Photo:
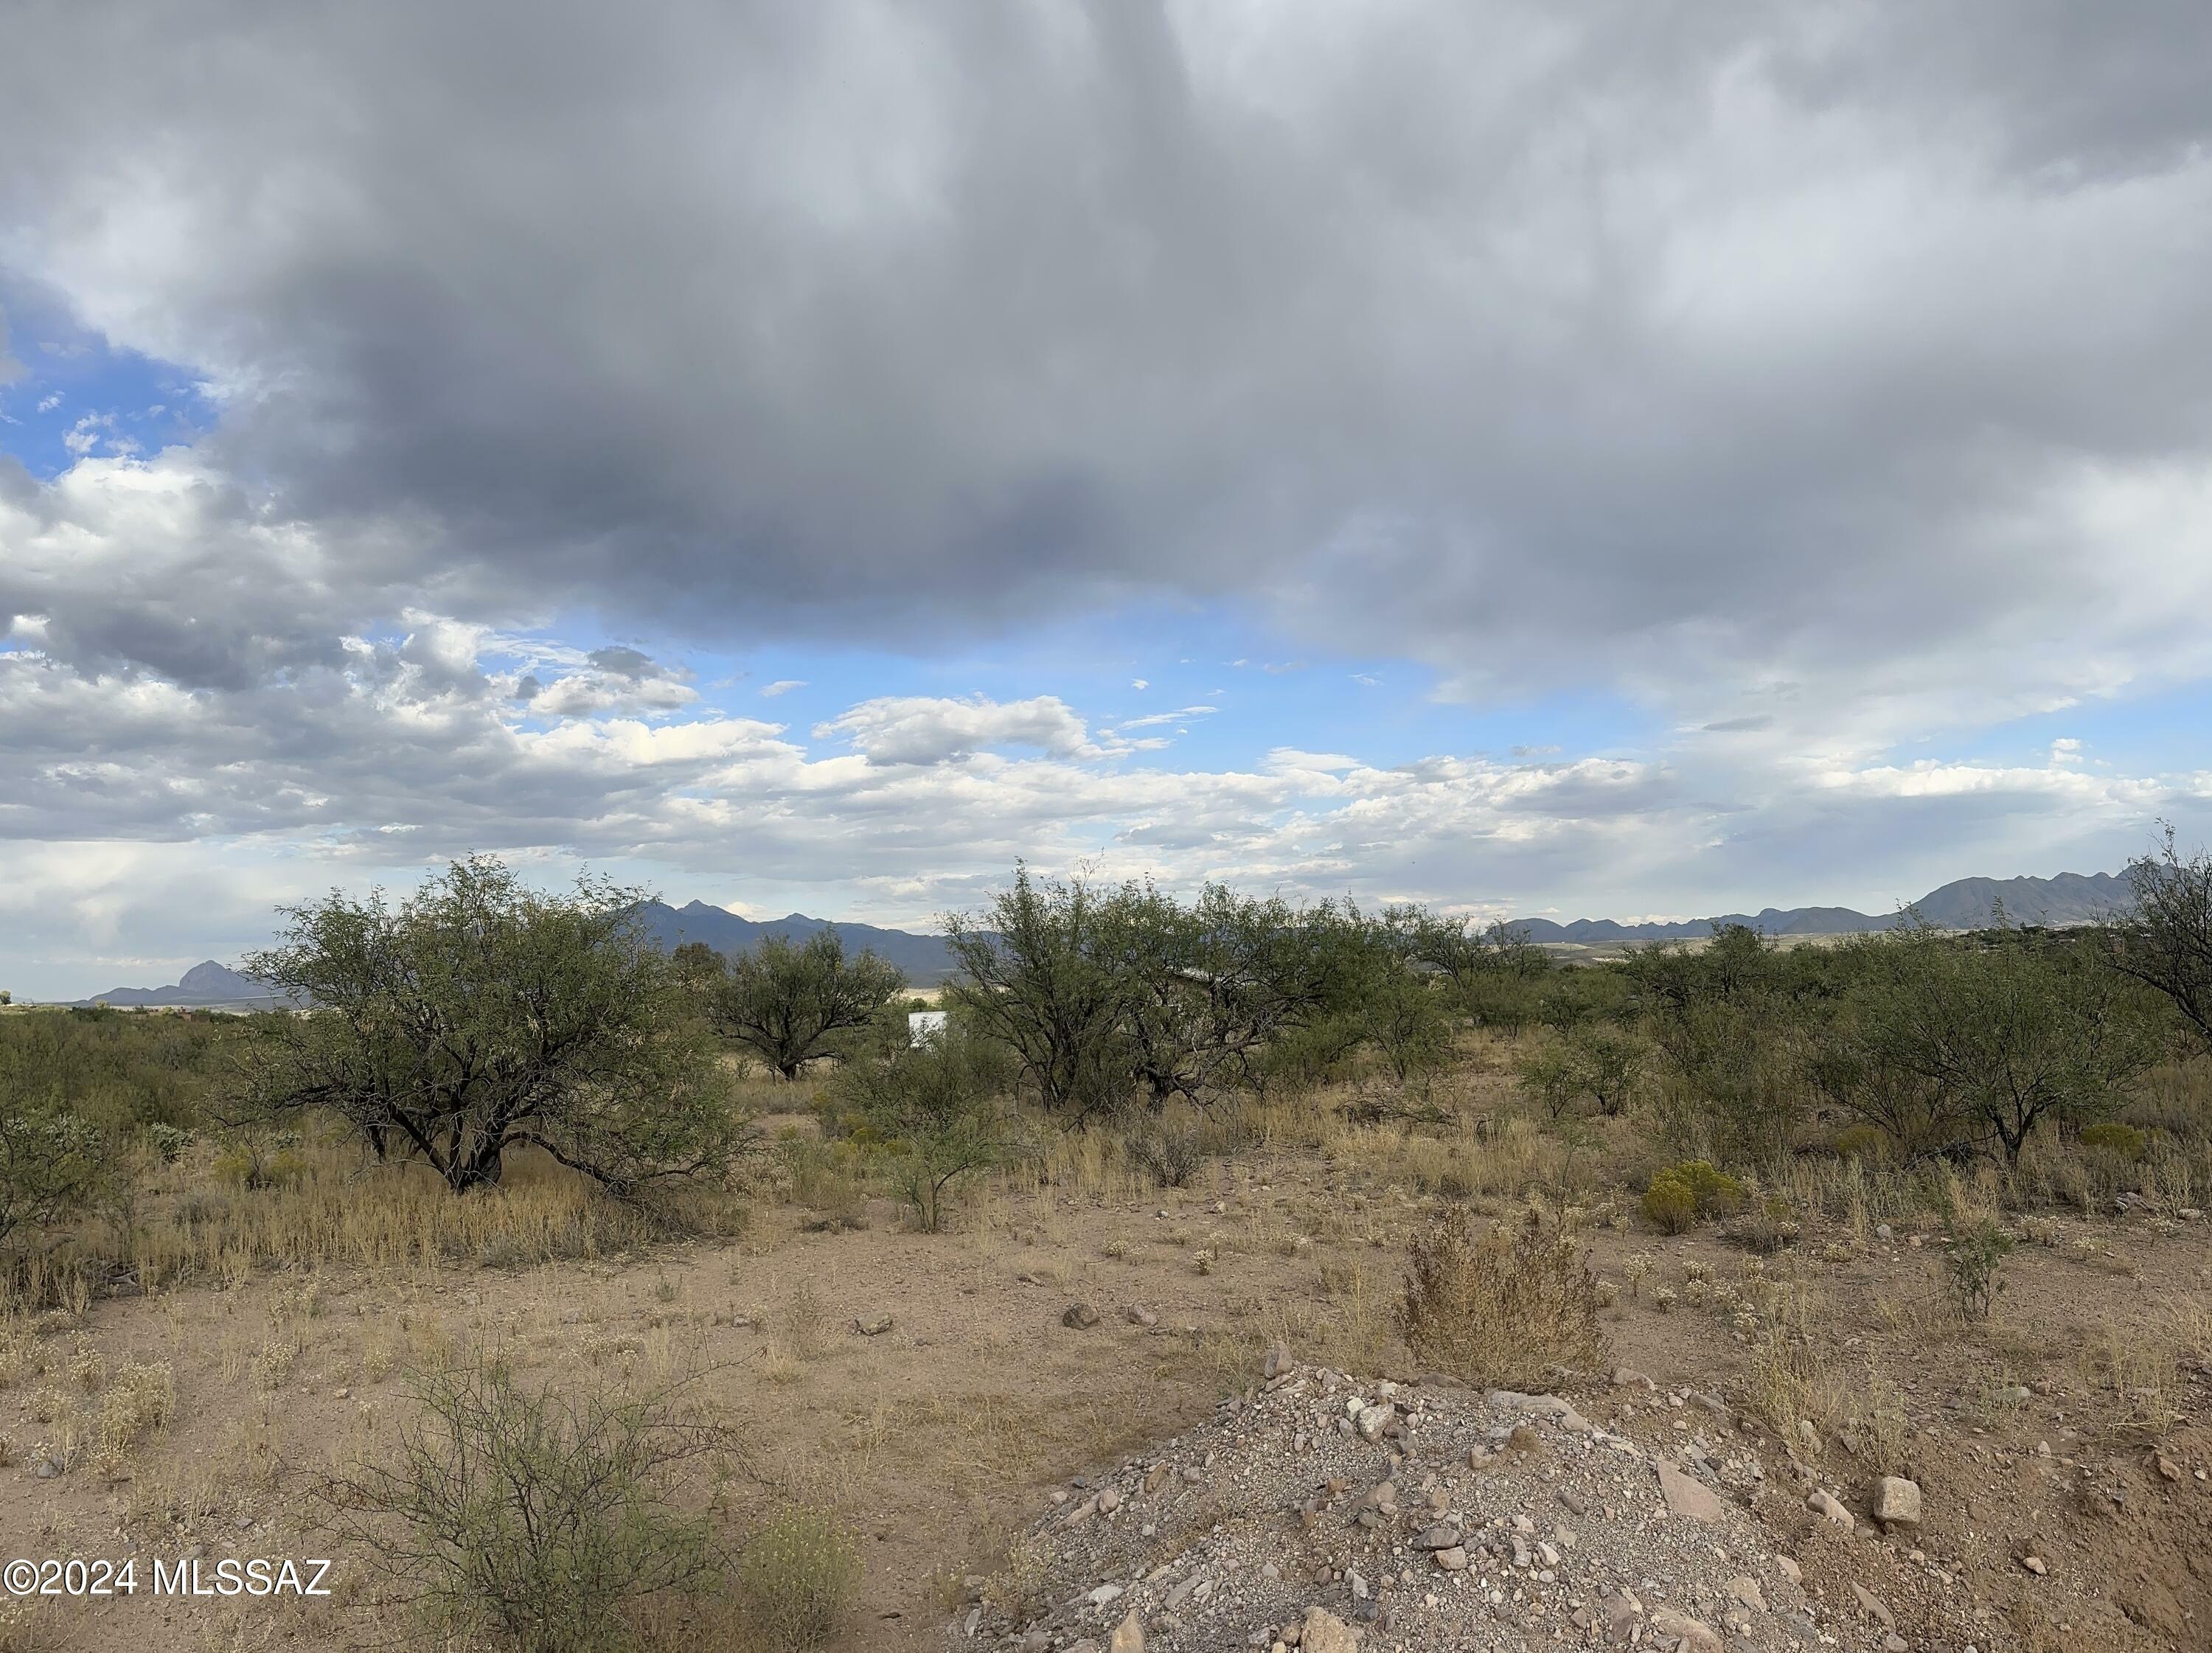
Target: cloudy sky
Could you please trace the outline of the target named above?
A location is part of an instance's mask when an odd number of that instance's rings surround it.
[[[684,899],[910,923],[981,900],[1016,859],[1499,913],[1644,916],[1820,901],[1883,910],[1954,876],[2113,869],[2166,817],[2212,837],[2212,18],[2196,0],[1614,3],[769,4],[27,0],[0,27],[0,985],[43,997],[160,980],[261,940],[274,902],[488,849],[561,878],[584,863]]]

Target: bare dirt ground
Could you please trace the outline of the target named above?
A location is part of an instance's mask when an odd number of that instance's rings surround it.
[[[756,1495],[828,1501],[858,1534],[866,1574],[840,1649],[939,1649],[955,1641],[977,1580],[1003,1577],[1009,1541],[1051,1510],[1051,1495],[1212,1419],[1221,1397],[1256,1384],[1267,1347],[1369,1378],[1421,1376],[1389,1327],[1407,1236],[1437,1206],[1373,1158],[1287,1150],[1209,1164],[1191,1188],[1159,1191],[1103,1174],[986,1194],[961,1233],[912,1234],[877,1200],[857,1230],[798,1206],[763,1207],[743,1239],[516,1272],[450,1267],[268,1274],[94,1302],[78,1323],[51,1322],[0,1391],[0,1557],[137,1558],[142,1583],[154,1557],[336,1557],[328,1601],[153,1598],[18,1605],[0,1648],[176,1650],[421,1645],[412,1622],[388,1606],[368,1554],[331,1547],[312,1486],[324,1466],[374,1449],[404,1408],[405,1367],[473,1344],[507,1349],[525,1374],[705,1365],[705,1389],[755,1443]],[[1759,1262],[1707,1232],[1670,1241],[1627,1222],[1626,1197],[1589,1211],[1594,1267],[1620,1291],[1605,1320],[1610,1364],[1650,1375],[1653,1389],[1591,1372],[1560,1385],[1592,1420],[1658,1447],[1697,1428],[1763,1464],[1764,1492],[1744,1510],[1792,1558],[1838,1645],[1932,1649],[2191,1650],[2212,1646],[2211,1232],[2202,1220],[2040,1218],[1987,1323],[1962,1322],[1936,1273],[1936,1231],[1811,1223],[1790,1249]],[[129,1362],[158,1359],[174,1369],[175,1419],[109,1478],[86,1466],[41,1479],[36,1463],[58,1401],[90,1401]],[[1925,1490],[1919,1534],[1884,1538],[1864,1518],[1876,1474],[1908,1472]],[[1850,1534],[1805,1507],[1817,1486],[1861,1513]],[[1776,1379],[1775,1347],[1796,1350],[1797,1388]],[[1779,1337],[1754,1300],[1795,1302]],[[1886,1604],[1893,1630],[1856,1605],[1855,1583]],[[1097,1310],[1095,1326],[1063,1323],[1076,1302]],[[1560,1622],[1562,1645],[1595,1637]]]

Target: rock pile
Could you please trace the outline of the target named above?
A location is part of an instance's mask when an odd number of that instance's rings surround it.
[[[1871,1615],[1832,1613],[1801,1589],[1799,1572],[1746,1507],[1765,1481],[1757,1455],[1692,1409],[1677,1413],[1674,1437],[1644,1443],[1593,1424],[1560,1396],[1375,1382],[1277,1357],[1265,1383],[1224,1403],[1212,1422],[1102,1476],[1079,1478],[1015,1547],[1012,1565],[955,1620],[952,1646],[1035,1653],[1206,1653],[1224,1649],[1511,1653],[1570,1646],[1724,1653],[1802,1648],[1882,1649],[1896,1639]]]

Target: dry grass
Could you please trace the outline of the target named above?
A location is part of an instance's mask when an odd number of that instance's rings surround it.
[[[1398,1304],[1397,1322],[1408,1346],[1425,1361],[1473,1383],[1523,1388],[1544,1387],[1556,1367],[1589,1370],[1603,1360],[1604,1343],[1598,1328],[1596,1285],[1578,1244],[1565,1235],[1527,1225],[1513,1235],[1498,1228],[1480,1234],[1468,1213],[1454,1209],[1408,1248],[1409,1276]]]
[[[2187,1415],[2186,1394],[2192,1375],[2212,1370],[2212,1311],[2195,1304],[2177,1305],[2100,1327],[2076,1351],[2075,1365],[2098,1406],[2098,1425],[2117,1436],[2147,1438],[2157,1437]]]
[[[215,1153],[203,1147],[149,1173],[128,1228],[94,1223],[78,1236],[74,1250],[42,1261],[43,1274],[17,1283],[25,1301],[69,1303],[72,1267],[81,1276],[88,1260],[112,1258],[150,1291],[187,1279],[240,1285],[260,1270],[420,1267],[465,1262],[502,1269],[622,1254],[682,1232],[735,1233],[744,1221],[744,1203],[733,1195],[696,1190],[652,1209],[611,1201],[580,1177],[532,1151],[513,1154],[500,1187],[462,1199],[420,1164],[381,1164],[347,1141],[307,1142],[290,1153],[291,1173],[275,1185],[256,1188],[223,1186]]]

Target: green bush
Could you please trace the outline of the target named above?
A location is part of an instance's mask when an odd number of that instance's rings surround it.
[[[2087,1126],[2080,1133],[2080,1141],[2084,1148],[2111,1153],[2130,1161],[2140,1158],[2147,1146],[2146,1133],[2133,1126],[2114,1121]]]
[[[1734,1210],[1743,1200],[1741,1183],[1705,1160],[1685,1160],[1655,1175],[1644,1196],[1643,1208],[1647,1218],[1668,1234],[1684,1232],[1698,1220]]]
[[[835,1089],[850,1115],[856,1116],[855,1141],[865,1142],[872,1157],[884,1160],[921,1226],[933,1233],[942,1228],[953,1187],[962,1177],[1005,1164],[1026,1150],[1018,1121],[1008,1104],[1014,1076],[1011,1056],[1003,1044],[975,1036],[960,1022],[920,1045],[899,1047],[885,1057],[859,1057],[840,1073]]]
[[[1833,1145],[1835,1152],[1841,1158],[1879,1164],[1886,1162],[1889,1156],[1889,1136],[1881,1127],[1871,1123],[1862,1122],[1847,1127],[1837,1134]]]
[[[389,1571],[440,1623],[459,1630],[496,1629],[526,1653],[602,1653],[633,1644],[632,1606],[651,1596],[702,1595],[720,1579],[723,1562],[708,1519],[690,1510],[684,1470],[693,1461],[732,1449],[727,1431],[698,1421],[680,1407],[682,1383],[643,1394],[596,1389],[574,1395],[519,1385],[505,1362],[484,1355],[410,1381],[419,1415],[400,1427],[394,1460],[326,1483],[322,1492],[347,1531],[382,1558]]]
[[[1954,1229],[1945,1271],[1963,1317],[1970,1319],[1987,1318],[1996,1297],[2004,1288],[1999,1270],[2015,1246],[2014,1238],[1992,1219],[1984,1218],[1962,1230]]]
[[[1673,1235],[1686,1231],[1696,1223],[1698,1214],[1695,1189],[1684,1179],[1670,1170],[1654,1176],[1642,1199],[1642,1208],[1646,1218],[1663,1231]]]
[[[778,1512],[745,1545],[738,1559],[738,1592],[746,1629],[765,1653],[790,1653],[820,1647],[834,1636],[860,1572],[855,1548],[836,1516],[825,1511],[794,1507]]]

